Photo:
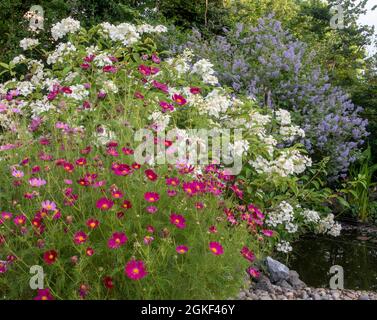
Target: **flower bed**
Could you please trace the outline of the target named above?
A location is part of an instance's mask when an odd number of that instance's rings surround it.
[[[331,192],[317,186],[316,175],[322,164],[313,164],[302,145],[296,141],[305,134],[302,129],[291,124],[289,111],[279,109],[274,112],[258,108],[252,99],[234,96],[229,88],[220,86],[209,61],[193,57],[189,50],[174,58],[165,59],[156,50],[152,34],[167,31],[163,26],[121,24],[117,26],[105,23],[88,30],[81,28],[79,22],[69,18],[52,27],[52,37],[57,43],[54,52],[43,52],[37,41],[24,39],[21,44],[32,55],[39,50],[43,58],[39,60],[19,56],[7,65],[13,79],[0,85],[0,123],[2,131],[0,161],[1,190],[0,201],[0,288],[6,298],[67,299],[87,298],[92,299],[157,299],[226,298],[237,293],[247,273],[253,277],[258,275],[256,262],[275,247],[282,252],[290,252],[289,241],[307,230],[335,235],[339,234],[339,227],[322,204]],[[230,156],[243,159],[241,170],[235,175],[230,174],[228,163],[221,162],[208,150],[214,161],[207,164],[194,164],[179,155],[174,163],[160,163],[161,156],[175,154],[182,144],[192,149],[205,145],[201,136],[191,129],[211,129],[212,134],[225,129],[243,129],[242,138],[228,143]],[[138,137],[141,128],[158,152],[156,157],[144,157],[144,164],[135,160],[142,140]],[[43,266],[45,287],[36,293],[29,286],[30,266]],[[173,130],[171,137],[158,135],[168,130]]]

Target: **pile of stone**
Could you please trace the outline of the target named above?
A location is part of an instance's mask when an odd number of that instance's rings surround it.
[[[337,290],[325,288],[316,288],[308,287],[299,277],[298,273],[276,260],[272,259],[270,256],[265,260],[266,270],[267,270],[266,274],[262,274],[256,279],[249,281],[247,289],[242,290],[237,299],[246,300],[377,300],[377,292],[358,291],[350,290]]]

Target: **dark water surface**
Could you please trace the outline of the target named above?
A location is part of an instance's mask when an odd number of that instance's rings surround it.
[[[335,238],[326,236],[310,235],[304,237],[293,244],[293,251],[287,265],[298,272],[301,278],[308,286],[328,288],[331,275],[329,271],[332,265],[338,265],[343,267],[344,275],[344,288],[348,289],[377,291],[377,235],[366,235],[354,230],[345,230],[340,236]]]

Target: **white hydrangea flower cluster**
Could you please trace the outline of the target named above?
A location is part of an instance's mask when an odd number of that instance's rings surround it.
[[[307,223],[318,223],[320,219],[320,216],[318,212],[313,210],[306,209],[302,211],[301,214],[304,218],[304,221]]]
[[[34,84],[34,85],[38,85],[43,79],[45,75],[44,70],[44,64],[39,60],[30,60],[27,65],[29,71],[32,75],[30,82]]]
[[[139,26],[137,26],[127,23],[122,23],[116,26],[110,23],[106,22],[101,24],[102,29],[109,38],[114,41],[120,41],[124,46],[129,46],[137,42],[140,38],[143,33],[162,33],[167,31],[166,27],[161,25],[153,26],[148,24],[144,24]]]
[[[294,222],[294,210],[292,206],[287,202],[283,201],[279,203],[279,205],[274,210],[269,213],[266,221],[267,225],[271,226],[276,227],[280,225],[284,225],[285,229],[290,233],[294,233],[297,232],[298,226],[292,222]]]
[[[30,81],[19,81],[17,84],[17,89],[19,92],[19,94],[25,97],[26,97],[32,93],[34,91],[35,87]]]
[[[287,140],[292,142],[293,141],[298,137],[304,138],[305,137],[305,133],[303,129],[296,125],[292,125],[290,126],[281,126],[280,129],[279,133]]]
[[[279,110],[275,111],[275,115],[278,122],[280,122],[281,125],[286,126],[291,124],[291,116],[289,111],[282,109],[277,109]]]
[[[85,98],[89,96],[89,91],[83,86],[85,85],[83,85],[79,84],[70,86],[71,91],[73,92],[69,94],[65,93],[63,94],[67,97],[73,98],[74,100],[81,101],[85,99]]]
[[[51,33],[54,40],[56,41],[61,38],[70,33],[74,33],[78,31],[80,28],[80,21],[78,21],[70,17],[68,17],[53,25],[51,29]]]
[[[198,107],[202,110],[199,111],[203,114],[204,113],[214,117],[219,118],[221,114],[226,112],[232,105],[233,103],[230,97],[226,94],[224,89],[220,88],[215,88],[206,96],[204,100],[205,100],[203,105],[202,105]]]
[[[278,243],[277,242],[276,250],[280,252],[287,253],[291,252],[293,248],[292,247],[288,241],[285,241],[283,240]]]
[[[301,137],[305,137],[305,133],[303,129],[302,130],[299,126],[293,125],[291,125],[291,116],[289,111],[282,109],[278,109],[278,110],[274,112],[276,117],[276,119],[280,124],[281,126],[279,130],[279,134],[283,136],[285,141],[288,141],[293,142],[296,138]]]
[[[342,228],[340,223],[334,221],[334,214],[330,214],[320,220],[317,227],[316,231],[317,233],[328,234],[335,237],[340,235],[341,230]]]
[[[67,55],[72,52],[76,52],[77,49],[76,48],[72,43],[68,42],[66,43],[61,43],[56,47],[55,51],[50,54],[47,58],[47,64],[52,65],[50,64],[54,64],[58,62],[62,63],[63,61],[63,57]]]
[[[37,100],[30,103],[29,102],[29,106],[31,110],[33,116],[40,116],[42,113],[47,112],[51,110],[56,110],[56,107],[50,103],[47,99],[47,98],[42,99],[44,100]]]
[[[118,88],[115,83],[111,80],[107,80],[103,82],[103,89],[104,89],[106,93],[110,93],[110,92],[114,93],[118,93]]]
[[[137,29],[140,34],[147,33],[166,33],[168,30],[166,26],[162,25],[158,25],[154,26],[147,24],[143,24],[139,26],[138,25]]]
[[[276,159],[270,161],[259,155],[257,157],[254,161],[248,161],[254,168],[258,173],[271,175],[276,174],[282,177],[286,177],[290,175],[296,174],[300,174],[304,172],[306,168],[311,166],[312,162],[310,158],[306,156],[301,154],[298,150],[283,150],[280,154]]]
[[[191,73],[199,74],[202,78],[203,82],[211,85],[215,85],[218,84],[218,79],[214,74],[215,72],[213,68],[213,65],[209,60],[205,59],[201,59],[194,64],[192,68]]]
[[[31,48],[32,47],[37,46],[39,44],[39,40],[37,39],[29,38],[25,38],[20,41],[19,46],[25,51]]]
[[[11,64],[17,65],[26,61],[26,57],[23,54],[19,54],[21,55],[16,56],[11,60]]]

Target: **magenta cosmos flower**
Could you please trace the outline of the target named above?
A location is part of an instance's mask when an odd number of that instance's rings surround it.
[[[155,202],[157,202],[159,199],[159,194],[154,192],[146,192],[144,196],[145,200],[152,203]]]
[[[274,231],[273,230],[269,230],[265,229],[261,231],[263,232],[262,233],[267,237],[272,237],[274,235]]]
[[[0,274],[5,273],[7,270],[7,262],[5,261],[1,261],[0,259]]]
[[[187,252],[188,251],[188,247],[184,245],[180,245],[176,247],[176,252],[180,254],[183,254]]]
[[[151,169],[147,169],[146,171],[145,169],[145,174],[148,179],[152,181],[156,181],[158,177],[158,175]]]
[[[174,94],[172,97],[173,101],[179,105],[183,105],[186,104],[187,101],[186,100],[184,97],[178,94]]]
[[[260,275],[260,271],[255,268],[251,267],[250,266],[247,270],[247,271],[251,277],[256,278],[258,278]]]
[[[178,215],[173,213],[173,214],[170,215],[170,222],[177,227],[177,228],[182,229],[186,227],[185,221],[186,221],[184,217],[182,215]]]
[[[209,244],[209,248],[211,252],[215,255],[222,255],[224,251],[222,245],[220,243],[216,242],[210,242]]]
[[[240,252],[244,258],[251,262],[253,262],[255,260],[255,256],[253,252],[248,248],[245,245],[241,250]]]
[[[82,231],[79,231],[75,233],[74,237],[74,241],[76,244],[80,244],[85,243],[88,237],[86,233]]]
[[[113,233],[111,238],[108,241],[108,247],[112,249],[114,249],[118,248],[122,245],[126,243],[128,239],[125,233],[120,232],[116,232],[114,233]]]
[[[127,277],[133,280],[138,280],[144,278],[147,274],[147,272],[143,261],[132,260],[128,262],[125,268],[125,273]]]
[[[38,289],[38,293],[34,300],[54,300],[54,298],[51,294],[49,289],[47,288],[45,289]]]
[[[98,200],[96,204],[96,207],[101,210],[104,211],[108,210],[112,208],[114,203],[110,199],[104,198],[102,198]]]

